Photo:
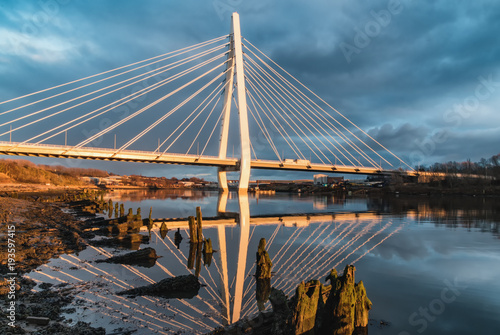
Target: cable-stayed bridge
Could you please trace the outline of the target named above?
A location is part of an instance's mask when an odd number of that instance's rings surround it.
[[[19,97],[0,102],[0,154],[150,163],[217,166],[220,189],[227,189],[227,171],[240,171],[239,189],[247,190],[251,169],[288,170],[364,174],[383,174],[394,173],[396,166],[408,168],[402,174],[417,175],[411,167],[367,133],[309,89],[241,35],[238,13],[233,13],[230,34],[158,56]]]

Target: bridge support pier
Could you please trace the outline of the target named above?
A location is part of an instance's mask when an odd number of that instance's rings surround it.
[[[239,190],[240,193],[247,193],[250,176],[250,164],[251,158],[246,95],[241,34],[239,16],[235,11],[232,15],[230,42],[228,57],[226,78],[223,117],[219,150],[219,158],[226,158],[227,154],[228,136],[233,92],[234,76],[236,76],[236,89],[238,106],[239,119],[240,141],[241,145],[239,171],[240,169]],[[219,168],[218,172],[219,188],[224,192],[228,190],[226,170]]]
[[[222,192],[228,192],[227,172],[225,169],[219,168],[218,169],[218,180],[219,190]]]

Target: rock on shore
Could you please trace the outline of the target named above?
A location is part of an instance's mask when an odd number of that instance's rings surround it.
[[[201,285],[197,277],[191,274],[189,275],[185,275],[164,279],[157,283],[132,289],[124,291],[118,292],[117,295],[142,296],[140,295],[157,296],[167,298],[176,298],[183,299],[181,298],[191,299],[197,295]]]
[[[131,252],[123,255],[117,256],[102,260],[96,260],[97,263],[103,262],[112,263],[125,264],[136,265],[146,267],[150,267],[154,266],[158,257],[154,248],[148,247],[146,247],[148,248],[141,249],[137,251]]]
[[[20,273],[28,272],[47,262],[51,259],[61,254],[78,252],[84,249],[86,244],[81,236],[82,230],[82,223],[74,219],[72,215],[62,212],[60,208],[50,203],[43,203],[18,199],[6,198],[0,198],[0,213],[6,222],[15,227],[16,257],[16,271]],[[0,238],[0,273],[12,272],[7,269],[7,238]]]

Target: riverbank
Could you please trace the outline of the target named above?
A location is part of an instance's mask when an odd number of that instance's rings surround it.
[[[0,283],[0,297],[5,305],[9,306],[10,310],[2,308],[0,312],[0,334],[25,334],[35,332],[39,334],[105,334],[104,329],[92,327],[88,324],[81,322],[74,322],[64,319],[61,314],[68,311],[74,298],[73,289],[60,285],[54,286],[35,282],[23,276],[62,254],[74,254],[86,248],[85,235],[83,228],[83,221],[76,220],[72,215],[63,210],[62,204],[42,202],[31,200],[0,197],[0,218],[2,222],[2,231],[0,237],[0,272],[2,276]],[[32,322],[47,323],[46,325],[36,325]],[[32,320],[28,322],[30,316]]]
[[[53,185],[34,184],[20,183],[2,183],[0,193],[9,193],[13,192],[26,193],[34,192],[32,193],[62,192],[70,192],[81,191],[87,189],[91,189],[95,190],[99,189],[97,186],[89,184],[84,186],[66,185],[67,186]]]

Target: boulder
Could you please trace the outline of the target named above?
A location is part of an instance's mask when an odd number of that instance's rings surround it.
[[[167,298],[190,299],[197,295],[201,285],[197,277],[191,274],[189,275],[185,275],[164,279],[157,283],[132,289],[124,291],[118,292],[117,295],[140,296],[144,295],[151,296],[155,296]]]
[[[156,253],[155,249],[149,247],[128,253],[124,255],[116,256],[103,260],[98,260],[95,262],[104,262],[111,263],[128,264],[137,265],[145,267],[150,267],[154,266],[157,258],[159,258]]]

